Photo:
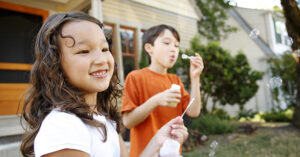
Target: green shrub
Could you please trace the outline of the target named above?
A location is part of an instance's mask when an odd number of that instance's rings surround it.
[[[221,119],[215,115],[209,114],[203,114],[198,117],[199,118],[194,119],[190,127],[192,128],[190,129],[196,129],[200,131],[202,133],[207,135],[212,134],[222,134],[234,132],[237,128],[238,126],[231,124],[230,121]]]
[[[262,114],[262,118],[266,120],[264,121],[271,122],[290,122],[292,121],[293,111],[294,113],[294,108],[290,108],[286,110],[277,111],[273,110],[269,112]]]
[[[259,114],[251,109],[248,110],[244,109],[238,112],[238,117],[239,119],[243,117],[246,118],[246,117],[249,118],[249,117],[252,118],[257,114]]]
[[[215,109],[213,112],[213,114],[220,118],[221,119],[223,119],[230,120],[231,118],[225,110],[221,109]]]

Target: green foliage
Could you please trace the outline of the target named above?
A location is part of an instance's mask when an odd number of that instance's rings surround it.
[[[257,112],[256,112],[251,109],[247,110],[248,109],[242,109],[244,110],[240,110],[238,113],[238,118],[247,117],[253,118],[255,114],[256,116]]]
[[[262,117],[262,118],[266,120],[264,121],[271,122],[291,122],[292,120],[293,115],[294,111],[293,107],[286,110],[277,111],[273,110],[269,112],[263,114]]]
[[[141,58],[139,64],[139,68],[141,69],[145,67],[149,66],[149,63],[146,52],[143,50],[141,54]]]
[[[250,112],[250,114],[246,115],[247,114],[239,116],[239,121],[242,122],[247,122],[245,121],[254,122],[291,122],[293,117],[294,111],[294,107],[292,106],[285,110],[281,110],[275,111],[277,110],[272,110],[268,112],[263,112],[257,113],[253,115],[254,112]],[[249,109],[248,111],[250,111]]]
[[[252,70],[249,64],[245,55],[240,51],[236,56],[232,56],[228,51],[224,49],[216,42],[211,42],[206,46],[200,44],[200,40],[198,36],[197,36],[191,40],[191,49],[185,51],[184,53],[188,55],[195,55],[193,54],[198,53],[202,56],[204,64],[204,69],[201,75],[201,92],[203,108],[204,112],[206,111],[206,105],[209,96],[214,103],[218,103],[222,105],[231,104],[229,105],[239,104],[241,109],[243,109],[243,105],[252,97],[254,96],[258,89],[258,86],[256,82],[262,78],[263,74],[264,73]],[[184,60],[179,57],[175,65],[171,71],[175,71],[181,68],[183,69],[182,75],[188,76],[188,79],[183,80],[185,87],[189,87],[189,81],[190,83],[189,74],[189,60]],[[183,55],[181,51],[179,55]]]
[[[230,133],[234,132],[237,128],[237,126],[230,123],[230,121],[221,119],[218,116],[210,114],[201,114],[198,118],[194,119],[190,127],[193,129],[199,130],[200,132],[207,135],[214,134],[221,134]]]
[[[297,68],[297,63],[294,57],[289,53],[285,53],[278,58],[272,58],[268,60],[269,63],[272,76],[277,76],[281,78],[282,80],[282,84],[280,87],[281,91],[283,91],[283,96],[289,105],[292,105],[296,103],[297,85],[297,79],[298,79],[296,66]],[[275,100],[279,101],[279,92],[277,88],[272,91],[273,96]]]
[[[225,110],[221,109],[217,109],[213,111],[213,114],[217,116],[218,118],[223,119],[230,120],[231,118]]]
[[[237,31],[237,28],[229,25],[225,22],[228,18],[227,12],[225,11],[233,6],[228,5],[230,1],[218,0],[196,0],[196,2],[203,15],[202,20],[198,22],[198,32],[209,40],[218,40],[218,41],[223,38],[222,37],[226,38],[226,34]]]

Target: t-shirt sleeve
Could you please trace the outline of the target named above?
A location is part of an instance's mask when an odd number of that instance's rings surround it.
[[[137,81],[135,79],[135,75],[134,77],[133,73],[129,73],[126,78],[124,86],[124,92],[122,100],[122,105],[121,110],[122,114],[124,112],[131,111],[137,107],[138,107],[138,94]]]
[[[73,149],[82,151],[90,154],[90,148],[91,138],[88,130],[84,123],[80,119],[74,115],[62,112],[52,111],[44,120],[34,142],[34,148],[35,156],[38,157],[50,153],[65,149]]]
[[[184,86],[179,77],[178,77],[181,88],[180,87],[182,95],[181,99],[182,105],[183,109],[182,107],[182,112],[184,112],[184,111],[187,107],[190,100],[190,97],[189,93],[185,90]]]

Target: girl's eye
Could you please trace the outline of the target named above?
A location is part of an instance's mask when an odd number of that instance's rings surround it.
[[[81,50],[83,51],[79,51],[78,54],[85,54],[90,52],[87,50]]]
[[[102,52],[106,52],[110,50],[108,48],[104,48],[103,47]]]
[[[164,44],[169,45],[169,42],[164,42]]]
[[[178,46],[180,45],[175,45],[176,48],[180,47]]]

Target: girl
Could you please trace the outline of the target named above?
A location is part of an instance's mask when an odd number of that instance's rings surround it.
[[[21,151],[24,156],[65,157],[93,157],[106,156],[110,157],[129,156],[120,134],[121,130],[121,118],[117,104],[117,98],[122,94],[118,88],[119,82],[117,75],[117,70],[111,52],[111,40],[106,39],[103,30],[103,25],[96,19],[83,13],[77,12],[64,13],[54,14],[47,19],[41,28],[36,38],[35,49],[36,59],[31,72],[31,80],[32,86],[29,90],[26,97],[23,109],[22,117],[28,122],[29,129],[21,145]],[[147,146],[141,156],[152,156],[156,154],[164,141],[171,137],[181,143],[187,138],[187,130],[184,126],[181,118],[175,118],[160,129]]]

